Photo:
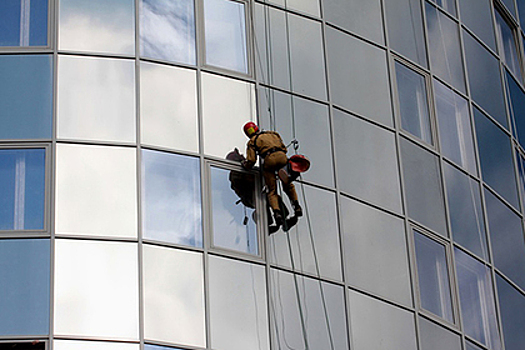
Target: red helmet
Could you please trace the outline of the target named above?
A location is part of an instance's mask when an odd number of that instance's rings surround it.
[[[250,138],[252,136],[256,133],[259,132],[259,129],[257,125],[253,122],[248,122],[244,125],[243,129],[246,136]]]

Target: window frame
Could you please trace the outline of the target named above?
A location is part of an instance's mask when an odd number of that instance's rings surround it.
[[[14,229],[6,230],[0,230],[0,238],[20,238],[21,236],[28,237],[50,237],[51,213],[51,176],[52,178],[51,169],[52,159],[51,145],[46,143],[10,143],[8,144],[0,144],[0,151],[5,150],[24,150],[43,149],[45,153],[44,170],[44,194],[43,229],[28,229],[18,230]]]
[[[522,42],[520,39],[520,34],[518,25],[511,15],[509,15],[509,10],[504,6],[495,1],[494,4],[494,24],[496,44],[498,55],[500,61],[509,73],[516,77],[519,82],[523,84],[525,79],[523,79],[525,66],[523,61],[524,57]],[[514,72],[506,57],[505,49],[505,45],[502,39],[501,27],[498,20],[498,15],[508,27],[512,35],[513,39],[514,47],[516,51],[517,68],[520,72]]]

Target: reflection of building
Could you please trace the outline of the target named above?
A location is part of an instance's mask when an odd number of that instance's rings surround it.
[[[521,350],[525,335],[524,149],[523,34],[520,19],[525,22],[525,2],[520,0],[245,0],[15,0],[0,2],[0,348],[23,342],[26,348],[132,350],[187,349],[240,350],[250,349]],[[292,232],[266,235],[264,210],[244,208],[230,188],[229,173],[241,168],[223,157],[235,147],[244,149],[243,123],[257,114],[261,126],[278,130],[288,142],[296,137],[314,165],[297,188],[307,214]]]

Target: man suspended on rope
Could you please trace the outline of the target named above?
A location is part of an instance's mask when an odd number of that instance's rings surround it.
[[[246,149],[246,160],[242,162],[243,166],[247,169],[251,169],[257,161],[257,155],[259,155],[263,161],[262,167],[264,180],[267,187],[267,196],[269,204],[274,214],[275,223],[279,226],[283,224],[285,219],[279,205],[279,197],[277,193],[277,185],[276,172],[288,163],[288,159],[286,155],[287,149],[280,136],[277,132],[271,131],[261,131],[255,123],[251,122],[247,122],[243,128],[246,135],[249,139]],[[285,184],[283,181],[283,188],[291,202],[294,210],[295,217],[299,217],[303,215],[298,199],[294,184],[290,182]]]

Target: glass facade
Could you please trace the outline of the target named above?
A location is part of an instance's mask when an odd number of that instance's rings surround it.
[[[524,76],[525,0],[2,0],[0,8],[0,349],[101,350],[521,350],[525,341],[525,93]],[[247,170],[231,158],[234,150],[245,153],[247,140],[241,128],[247,120],[281,134],[290,156],[297,152],[310,158],[311,169],[294,182],[304,215],[291,230],[270,231],[271,217],[259,168]]]

